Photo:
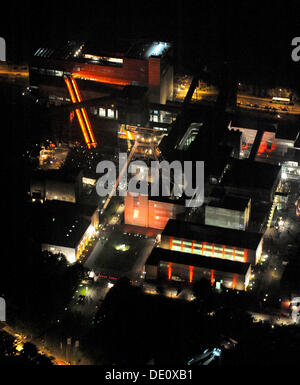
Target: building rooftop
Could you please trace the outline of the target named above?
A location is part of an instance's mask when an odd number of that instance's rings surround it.
[[[228,195],[226,195],[222,201],[215,201],[211,202],[208,206],[221,208],[238,211],[244,211],[247,207],[249,203],[250,198],[246,198]]]
[[[95,64],[104,64],[101,62],[107,62],[113,65],[123,65],[123,57],[135,59],[147,60],[151,57],[158,57],[162,56],[171,48],[171,44],[166,42],[118,39],[118,40],[106,39],[100,42],[98,41],[69,41],[56,48],[47,44],[37,49],[33,56],[37,58],[62,60],[85,61]]]
[[[270,132],[274,132],[276,131],[277,123],[274,118],[265,118],[257,116],[252,115],[252,116],[247,112],[248,113],[243,112],[239,112],[234,115],[230,124],[231,127],[258,130],[262,130]]]
[[[286,140],[295,141],[299,130],[298,126],[296,127],[295,128],[295,124],[292,124],[288,121],[280,120],[282,121],[279,121],[275,136],[277,139],[281,139]]]
[[[192,254],[158,248],[154,248],[148,259],[146,263],[148,265],[158,265],[160,261],[162,261],[192,266],[215,270],[224,272],[228,272],[245,275],[248,271],[250,267],[250,263],[245,263],[234,261],[225,260],[218,258],[214,258]]]
[[[30,218],[37,241],[44,243],[73,248],[77,246],[83,235],[91,223],[90,219],[96,208],[92,208],[89,206],[73,204],[73,203],[57,201],[48,201],[43,204],[28,204],[26,208],[27,214]]]
[[[224,228],[213,226],[197,224],[170,219],[162,233],[162,236],[172,236],[178,238],[192,239],[196,241],[200,241],[213,243],[235,247],[245,248],[249,249],[256,250],[262,238],[262,234],[257,233]]]
[[[225,186],[231,186],[243,188],[249,188],[249,190],[258,189],[272,189],[277,179],[281,169],[281,167],[276,165],[259,162],[252,161],[247,159],[243,160],[239,159],[231,159],[230,163],[231,167],[225,174],[223,178],[222,184]]]

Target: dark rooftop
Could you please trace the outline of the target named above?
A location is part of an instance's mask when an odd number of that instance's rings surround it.
[[[252,232],[223,228],[214,226],[195,224],[193,223],[170,219],[162,233],[162,235],[188,239],[192,239],[198,241],[203,241],[213,243],[228,245],[228,246],[244,248],[256,250],[262,238],[262,234]]]
[[[245,263],[234,261],[225,260],[218,258],[214,258],[175,251],[168,250],[159,248],[154,248],[148,259],[146,263],[148,265],[158,265],[160,261],[170,262],[180,264],[199,267],[209,269],[211,269],[224,272],[228,272],[245,275],[249,269],[250,265],[249,263]]]
[[[299,127],[295,127],[295,125],[290,123],[289,121],[285,121],[281,120],[278,124],[278,128],[277,128],[275,137],[278,139],[283,139],[288,140],[295,141],[298,133]]]
[[[236,113],[233,117],[231,123],[231,127],[258,130],[262,130],[270,132],[274,132],[276,131],[277,123],[275,119],[271,118],[265,118],[256,116],[252,116],[247,112],[248,113],[242,112],[238,113]]]
[[[31,180],[52,180],[64,182],[69,183],[75,183],[79,173],[79,170],[71,170],[67,169],[67,171],[63,166],[61,169],[55,170],[34,170],[31,175]]]
[[[37,241],[66,247],[74,248],[79,242],[90,224],[90,219],[96,208],[90,206],[73,204],[74,203],[55,201],[48,201],[43,204],[27,204],[27,213],[30,218]]]
[[[214,201],[209,204],[209,206],[223,208],[231,210],[244,211],[245,209],[248,205],[250,198],[245,198],[228,195],[226,195],[224,199],[221,201]]]
[[[226,172],[223,178],[222,184],[225,186],[234,186],[242,188],[257,189],[271,189],[277,179],[281,169],[281,167],[276,165],[261,162],[257,162],[245,159],[246,160],[236,159],[231,159],[230,163],[231,165],[230,169]]]

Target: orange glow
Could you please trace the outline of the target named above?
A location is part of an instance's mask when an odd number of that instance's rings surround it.
[[[170,237],[170,250],[174,249],[173,248],[173,237]]]
[[[181,252],[183,252],[183,241],[181,239]]]
[[[172,274],[172,270],[171,263],[169,263],[168,266],[168,280],[171,280]]]
[[[202,245],[202,255],[204,255],[205,250],[206,242],[203,242]]]
[[[81,113],[79,109],[77,109],[75,110],[81,129],[84,136],[85,141],[89,148],[91,144],[82,118]],[[75,96],[70,82],[68,78],[66,77],[65,76],[65,80],[70,96],[73,103],[76,103],[77,101]]]
[[[95,147],[96,147],[96,142],[93,131],[92,130],[90,122],[85,108],[81,108],[81,111],[85,121],[89,134],[91,140],[91,144]],[[78,102],[82,102],[82,100],[77,84],[75,80],[71,76],[71,81],[75,91],[77,98]]]
[[[237,280],[237,276],[238,275],[234,274],[232,284],[232,288],[235,289],[236,287]]]
[[[225,247],[223,244],[222,249],[222,257],[224,260],[225,256]]]
[[[193,254],[194,252],[194,241],[192,241],[191,253]]]
[[[257,155],[260,156],[264,153],[266,153],[264,152],[270,153],[275,150],[276,146],[275,140],[272,144],[270,149],[268,149],[267,143],[266,141],[262,141],[260,145],[258,150]]]
[[[212,268],[211,272],[211,276],[210,281],[212,286],[214,283],[214,271]]]
[[[128,130],[124,124],[122,124],[120,128],[120,129],[119,133],[121,138],[123,139],[134,140],[134,135]]]
[[[124,86],[132,84],[128,81],[122,80],[116,78],[100,76],[91,71],[76,71],[71,74],[75,78],[82,78],[82,79],[94,81],[102,83],[118,85]]]
[[[244,259],[244,262],[247,262],[247,249],[244,249],[244,257],[243,255]]]
[[[212,258],[214,255],[214,242],[212,245]]]
[[[236,248],[233,248],[233,261],[235,261],[236,253]]]
[[[189,282],[192,283],[193,279],[193,266],[189,266]]]

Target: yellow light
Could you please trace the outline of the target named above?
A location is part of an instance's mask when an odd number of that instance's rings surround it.
[[[19,352],[21,352],[23,349],[23,344],[19,344],[16,346],[16,350]]]

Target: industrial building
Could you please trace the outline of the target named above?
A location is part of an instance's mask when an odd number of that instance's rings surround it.
[[[31,86],[38,87],[42,95],[47,96],[53,101],[70,101],[64,81],[64,77],[71,76],[80,81],[80,89],[87,100],[99,96],[99,92],[103,91],[101,87],[97,89],[97,85],[106,85],[120,87],[128,85],[146,87],[148,88],[148,101],[165,104],[168,98],[173,95],[173,68],[169,60],[172,49],[171,44],[166,42],[130,41],[120,40],[116,43],[110,44],[90,42],[81,42],[69,41],[59,47],[44,46],[37,49],[32,58],[29,69]]]
[[[239,131],[242,135],[242,140],[240,152],[240,156],[243,158],[249,158],[252,148],[257,137],[259,138],[259,141],[256,154],[253,154],[256,161],[278,164],[285,160],[298,159],[299,157],[299,129],[296,122],[278,119],[257,119],[249,118],[249,116],[239,116],[230,121],[228,128],[231,131]]]
[[[210,281],[212,285],[220,288],[222,284],[223,287],[239,290],[246,290],[249,282],[251,271],[251,264],[214,258],[204,255],[196,255],[184,252],[174,251],[158,248],[154,248],[145,265],[145,279],[148,281],[156,280],[167,282],[180,282],[185,286],[190,286],[201,278],[205,278]]]
[[[73,203],[57,201],[48,201],[43,204],[31,204],[26,207],[31,219],[35,225],[35,240],[41,245],[42,250],[46,250],[56,254],[60,253],[64,254],[69,263],[73,263],[79,259],[92,237],[96,234],[99,223],[99,213],[97,207],[73,204]],[[40,226],[36,226],[37,222]]]
[[[222,185],[225,189],[228,195],[237,195],[245,197],[249,197],[256,200],[266,202],[272,202],[281,177],[281,167],[276,165],[253,161],[246,159],[233,159],[232,157],[228,168],[223,177],[222,181]]]
[[[160,247],[164,249],[205,256],[209,257],[241,262],[255,265],[260,259],[262,251],[263,235],[259,233],[250,232],[212,226],[197,224],[170,219],[161,234],[158,238]]]

